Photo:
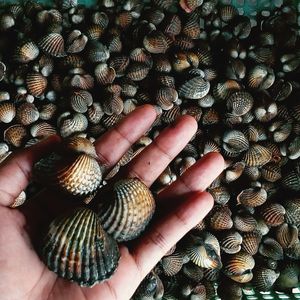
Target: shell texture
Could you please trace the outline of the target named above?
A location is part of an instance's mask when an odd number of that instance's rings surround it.
[[[38,73],[29,73],[26,78],[26,82],[29,93],[33,94],[32,95],[37,97],[42,95],[45,91],[47,86],[47,80],[42,74]]]
[[[42,37],[38,44],[42,51],[43,51],[47,54],[54,57],[62,57],[66,56],[65,49],[65,43],[63,38],[61,34],[57,33],[49,33],[49,34]]]
[[[21,124],[27,126],[25,125],[29,125],[33,123],[39,119],[39,114],[38,110],[34,104],[25,102],[18,107],[16,114],[16,118],[19,122]]]
[[[13,122],[12,121],[16,115],[16,108],[14,104],[10,102],[0,102],[0,122],[7,123]]]
[[[204,80],[201,76],[197,76],[182,84],[179,89],[179,96],[183,97],[187,99],[198,99],[202,98],[208,94],[210,88],[210,84],[209,82]]]

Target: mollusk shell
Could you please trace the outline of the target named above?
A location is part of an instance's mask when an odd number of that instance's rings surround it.
[[[223,147],[226,152],[229,156],[236,156],[238,155],[242,152],[248,150],[249,146],[249,144],[248,140],[244,134],[240,131],[236,130],[229,130],[231,131],[226,131],[223,136]]]
[[[14,58],[17,62],[25,63],[29,63],[29,62],[34,60],[38,57],[39,53],[39,49],[35,43],[31,41],[27,41],[27,42],[21,44],[21,45],[17,47],[16,52]]]
[[[20,124],[21,123],[23,125],[28,125],[33,123],[39,119],[39,114],[38,110],[34,104],[25,102],[18,107],[16,117]]]
[[[101,281],[108,279],[114,272],[118,264],[120,256],[117,244],[110,236],[105,233],[96,214],[92,211],[86,208],[79,208],[68,215],[55,219],[50,225],[47,233],[45,237],[42,251],[43,255],[43,259],[48,268],[54,272],[60,277],[76,282],[81,286],[86,286],[90,287]]]
[[[67,112],[58,118],[58,125],[60,132],[61,136],[64,138],[72,135],[76,133],[82,132],[86,130],[88,126],[88,121],[85,115],[84,115],[80,113],[76,113],[72,114]]]
[[[114,80],[116,76],[116,73],[113,67],[109,67],[107,64],[103,63],[97,65],[94,72],[98,83],[102,85],[111,84]]]
[[[253,105],[254,101],[252,96],[248,92],[242,91],[238,91],[233,93],[232,93],[230,97],[227,100],[227,107],[230,112],[236,116],[240,116],[244,115],[250,111]]]
[[[40,96],[45,92],[47,85],[47,80],[42,74],[35,72],[37,73],[29,73],[26,78],[26,82],[29,93],[36,97]]]
[[[258,65],[249,71],[248,78],[248,85],[250,88],[257,89],[267,89],[271,87],[275,80],[275,77],[273,69],[264,65]]]
[[[10,205],[11,208],[15,208],[20,206],[25,203],[26,199],[26,194],[23,190],[19,195],[14,201],[13,204]]]
[[[183,259],[182,254],[178,253],[175,253],[168,256],[164,256],[161,261],[161,264],[165,275],[168,276],[173,276],[177,274],[181,269],[183,265]]]
[[[276,228],[276,238],[277,240],[283,248],[284,249],[290,248],[291,247],[298,241],[298,229],[295,225],[291,225],[286,223],[283,223],[283,224]]]
[[[66,56],[65,50],[64,47],[64,40],[62,36],[58,33],[51,33],[47,35],[43,37],[42,37],[38,44],[39,46],[45,53],[55,57],[62,57]]]
[[[202,98],[207,95],[210,89],[210,83],[202,78],[201,76],[197,76],[182,84],[179,89],[179,96],[183,97],[187,99],[198,99]]]
[[[165,35],[162,32],[154,30],[155,31],[153,31],[144,37],[143,44],[145,48],[145,49],[151,53],[155,54],[164,53],[166,52],[169,46]]]
[[[255,268],[253,274],[253,280],[252,282],[254,287],[259,291],[265,291],[263,292],[270,290],[273,286],[278,277],[279,277],[280,273],[275,271],[271,269],[258,267],[259,268]]]
[[[223,234],[220,242],[220,246],[221,248],[225,253],[232,254],[239,252],[241,250],[241,246],[243,239],[243,237],[236,231],[228,231]]]
[[[255,207],[259,206],[266,202],[267,198],[267,193],[265,189],[260,188],[256,187],[258,188],[251,188],[243,190],[237,197],[237,201],[239,204],[243,204],[244,206]]]
[[[259,253],[263,256],[277,261],[283,259],[283,249],[281,245],[274,239],[269,237],[265,238],[264,238],[260,244],[259,249]]]
[[[233,217],[234,228],[242,232],[250,232],[254,230],[255,230],[256,226],[257,226],[257,222],[255,218],[252,215],[244,213],[239,213]]]
[[[245,153],[243,157],[243,161],[250,167],[260,167],[264,165],[270,161],[272,157],[272,152],[267,148],[261,145],[257,144],[253,144],[246,153]]]
[[[46,122],[40,122],[31,126],[30,131],[32,137],[41,138],[45,138],[51,135],[57,134],[56,133],[56,131],[54,127],[48,123]]]
[[[290,199],[284,202],[283,205],[285,207],[286,213],[285,218],[287,223],[294,225],[296,225],[300,230],[300,225],[299,227],[300,221],[300,198],[296,198],[294,199]]]
[[[79,113],[83,113],[87,112],[89,106],[91,106],[93,102],[93,98],[91,94],[87,91],[83,90],[77,90],[79,91],[74,91],[71,96],[70,101],[71,108],[75,111]]]
[[[251,231],[253,232],[247,232],[243,234],[242,248],[243,250],[244,251],[251,255],[255,255],[258,251],[259,246],[261,239],[261,235],[260,233],[256,231]]]
[[[0,102],[0,122],[6,123],[10,123],[14,118],[16,114],[16,109],[14,104],[10,102]]]
[[[281,205],[277,203],[272,203],[267,205],[262,209],[261,214],[261,215],[266,224],[270,226],[277,226],[282,224],[283,222],[284,224],[285,214],[285,208]]]
[[[124,179],[126,180],[121,180],[115,183],[113,190],[113,199],[109,201],[101,200],[104,202],[100,204],[99,211],[99,216],[103,225],[103,228],[119,242],[126,241],[134,239],[140,235],[152,218],[155,208],[155,201],[149,189],[142,182],[137,179]]]

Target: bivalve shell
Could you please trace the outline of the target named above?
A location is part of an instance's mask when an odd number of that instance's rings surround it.
[[[24,42],[20,45],[17,48],[15,53],[14,58],[17,62],[24,63],[29,63],[29,62],[34,60],[38,57],[39,53],[39,49],[35,43],[31,41],[28,41]]]
[[[146,50],[150,52],[151,53],[156,54],[165,53],[167,50],[169,46],[165,35],[162,32],[155,30],[153,31],[144,37],[143,44]]]
[[[4,132],[4,139],[7,143],[19,148],[23,143],[24,142],[26,137],[27,137],[27,133],[26,129],[23,125],[19,124],[18,124],[8,127]]]
[[[244,233],[242,237],[243,237],[242,246],[241,244],[243,251],[244,251],[253,256],[254,255],[258,252],[259,247],[261,239],[261,235],[259,232],[255,231],[250,231],[252,232],[248,232]]]
[[[70,98],[70,105],[71,107],[74,111],[79,113],[83,113],[87,112],[89,106],[91,106],[93,102],[93,98],[91,94],[87,91],[83,90],[74,90]]]
[[[14,104],[10,102],[6,101],[7,102],[0,102],[0,122],[7,123],[11,123],[14,118],[16,114],[16,109]]]
[[[42,37],[38,44],[39,46],[45,53],[55,57],[62,57],[66,56],[65,50],[64,47],[64,40],[61,34],[57,33],[51,33],[47,35],[43,37]]]
[[[277,226],[282,224],[283,222],[284,224],[285,214],[285,209],[281,204],[277,203],[276,203],[267,204],[267,205],[261,209],[261,215],[266,224],[270,226]]]
[[[36,97],[40,96],[45,92],[47,85],[47,78],[45,77],[41,74],[36,72],[37,73],[29,73],[26,78],[26,82],[29,93]]]
[[[272,158],[272,152],[267,148],[261,145],[257,144],[253,144],[245,154],[244,153],[243,160],[247,166],[252,167],[260,167],[268,163]]]
[[[202,78],[201,76],[197,76],[182,84],[179,88],[179,96],[188,99],[198,99],[202,98],[207,95],[210,89],[210,83]]]
[[[281,245],[274,239],[269,237],[265,237],[260,244],[259,249],[259,253],[263,256],[277,261],[278,260],[282,260],[283,258],[283,249]]]
[[[295,225],[291,225],[286,223],[283,223],[283,224],[276,228],[276,238],[277,240],[283,248],[284,249],[290,248],[291,247],[298,241],[298,229]]]
[[[266,190],[258,187],[254,188],[251,188],[243,190],[237,197],[237,203],[240,204],[245,205],[243,206],[255,207],[259,206],[266,202],[268,196]]]
[[[279,277],[280,273],[275,271],[271,269],[259,267],[257,268],[255,268],[253,274],[253,278],[252,282],[254,287],[259,291],[261,291],[265,292],[270,290],[273,286],[278,277]]]
[[[39,119],[39,114],[38,110],[34,104],[25,102],[26,103],[21,104],[17,109],[16,117],[19,123],[20,123],[23,125],[29,125],[33,123]]]
[[[242,116],[249,112],[250,111],[252,107],[254,102],[253,98],[248,92],[242,91],[238,91],[233,93],[232,93],[230,97],[227,100],[227,109],[231,112],[236,116]]]

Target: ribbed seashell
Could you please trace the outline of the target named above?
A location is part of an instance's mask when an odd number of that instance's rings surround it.
[[[57,107],[56,105],[52,103],[48,103],[41,106],[39,113],[39,118],[42,120],[48,120],[52,119],[55,113],[56,113]]]
[[[51,56],[58,57],[62,57],[66,56],[64,45],[64,40],[61,34],[57,33],[49,33],[49,34],[42,37],[39,42],[38,45],[41,49],[43,51]]]
[[[69,34],[66,41],[66,51],[69,53],[78,53],[84,50],[88,40],[88,38],[86,35],[82,34],[80,30],[79,30],[76,29],[69,33]]]
[[[299,241],[295,243],[290,247],[286,249],[285,250],[285,255],[289,258],[295,260],[299,260],[300,258],[300,243]]]
[[[11,123],[14,118],[16,114],[16,109],[14,104],[10,102],[0,102],[0,122],[7,123]]]
[[[292,225],[296,225],[300,230],[300,225],[299,227],[300,221],[300,198],[292,198],[294,199],[289,199],[285,201],[284,200],[283,206],[285,207],[286,213],[285,218],[287,223]]]
[[[126,99],[123,103],[123,109],[122,113],[126,115],[131,113],[132,112],[137,108],[137,104],[138,104],[136,100],[134,99]]]
[[[118,114],[114,114],[110,115],[105,115],[101,120],[102,124],[107,128],[110,128],[117,124],[123,117],[123,115],[122,114],[116,115]]]
[[[175,102],[176,102],[178,98],[178,94],[176,90],[172,88],[166,87],[162,87],[164,88],[161,88],[157,91],[155,99],[157,104],[164,110],[169,110],[173,107],[174,103]]]
[[[238,194],[237,199],[237,203],[240,204],[245,205],[243,206],[255,207],[259,206],[266,202],[268,196],[266,190],[258,187],[254,188],[251,188],[243,190],[242,192]]]
[[[284,249],[286,249],[292,247],[295,243],[299,241],[298,238],[298,229],[295,225],[291,225],[286,223],[283,223],[283,224],[277,227],[276,230],[276,238],[277,240],[283,248]]]
[[[82,132],[86,130],[88,126],[88,121],[84,114],[78,113],[76,113],[72,114],[68,112],[66,112],[58,118],[58,125],[61,136],[65,138],[75,133]]]
[[[124,107],[122,98],[120,96],[111,94],[113,95],[108,96],[104,102],[103,105],[103,110],[107,115],[111,115],[114,114],[118,115],[122,113]]]
[[[252,278],[252,271],[255,265],[255,261],[253,257],[247,253],[242,251],[239,251],[241,252],[231,255],[227,255],[229,256],[224,259],[224,265],[223,272],[234,281],[242,283],[249,282]]]
[[[175,78],[172,76],[164,74],[157,74],[158,76],[156,78],[157,82],[159,86],[163,86],[168,87],[175,88]]]
[[[20,45],[16,49],[14,57],[15,61],[22,63],[29,63],[29,62],[34,60],[38,57],[39,53],[39,49],[35,43],[31,41],[27,41],[25,42],[24,42]]]
[[[87,56],[88,60],[92,63],[98,63],[106,61],[110,57],[110,53],[107,47],[101,43],[97,41],[91,41],[89,44],[89,46],[87,52]]]
[[[249,143],[247,139],[244,134],[240,131],[236,130],[231,130],[225,132],[222,139],[223,139],[223,148],[225,151],[226,155],[233,157],[238,155],[242,152],[247,150],[249,147]]]
[[[47,79],[42,74],[35,72],[37,73],[29,73],[26,78],[26,82],[29,93],[36,97],[40,96],[45,92],[47,85]]]
[[[277,108],[277,104],[273,101],[267,93],[260,93],[257,97],[256,104],[254,110],[254,114],[257,120],[261,122],[268,122],[274,118],[277,114],[278,110]]]
[[[19,148],[23,143],[25,140],[27,136],[27,132],[25,127],[23,125],[17,124],[9,127],[5,130],[3,134],[4,136],[4,140],[9,144]]]
[[[34,104],[25,102],[26,103],[21,104],[17,109],[16,116],[16,118],[20,124],[25,125],[25,126],[33,123],[39,119],[39,114],[38,110]]]
[[[191,239],[185,249],[186,253],[192,262],[198,266],[204,268],[221,268],[222,265],[220,257],[220,248],[219,243],[216,237],[210,233],[206,232],[202,232],[200,236],[190,235],[189,238]]]
[[[258,252],[259,247],[261,239],[261,235],[259,232],[255,231],[250,231],[252,232],[247,232],[243,234],[242,238],[243,238],[242,244],[241,246],[243,250],[244,251],[253,256],[254,255]]]
[[[118,55],[120,56],[116,56],[110,59],[109,63],[109,67],[113,68],[115,71],[117,77],[123,76],[128,66],[130,61],[128,56],[122,55]]]
[[[217,187],[211,188],[208,190],[212,197],[213,197],[215,202],[221,205],[225,205],[230,199],[230,194],[228,189],[224,186],[221,186]]]
[[[93,102],[93,98],[91,94],[87,91],[83,90],[79,90],[77,91],[73,91],[73,92],[70,98],[70,105],[72,109],[76,112],[80,113],[84,113],[87,112],[89,106],[91,106]]]
[[[190,13],[192,12],[197,8],[202,5],[203,1],[204,0],[180,0],[179,4],[180,4],[181,7],[185,12]]]
[[[219,14],[222,21],[226,23],[230,22],[234,17],[238,15],[238,12],[237,8],[231,5],[226,5],[222,7],[221,7],[219,11]]]
[[[186,277],[194,282],[199,282],[203,279],[204,273],[203,275],[203,270],[202,268],[198,266],[193,263],[187,263],[186,265],[185,263],[182,269],[182,272],[185,276]]]
[[[54,62],[52,58],[46,55],[42,55],[36,64],[35,64],[33,69],[37,72],[41,73],[42,75],[46,77],[51,76],[49,75],[53,72],[54,66]]]
[[[266,47],[255,47],[255,48],[250,50],[248,54],[248,57],[252,59],[257,63],[270,65],[274,65],[276,57],[275,56],[275,52],[274,48]]]
[[[115,18],[115,24],[119,26],[123,29],[125,29],[129,26],[130,26],[133,20],[133,17],[131,12],[127,11],[123,11],[116,15]]]
[[[13,27],[14,25],[15,27],[15,18],[14,20],[13,15],[6,13],[2,13],[0,17],[0,25],[1,31],[5,31]]]
[[[242,300],[243,295],[243,291],[241,285],[236,282],[232,280],[227,277],[223,277],[218,284],[218,288],[217,291],[219,296],[223,296],[221,297],[225,300]]]
[[[251,214],[245,213],[239,213],[234,216],[233,219],[234,228],[242,232],[251,232],[255,229],[257,225],[257,221],[256,220]]]
[[[198,105],[203,108],[208,108],[212,107],[215,102],[215,100],[212,95],[208,94],[202,98],[198,100]]]
[[[245,168],[243,174],[248,177],[251,181],[257,181],[261,176],[261,170],[257,167],[251,167],[245,166]]]
[[[143,44],[146,50],[153,54],[165,53],[169,47],[166,37],[162,32],[155,30],[153,31],[144,37]]]
[[[195,46],[195,42],[190,38],[184,35],[178,35],[177,37],[176,35],[174,42],[174,46],[175,46],[182,50],[188,50],[192,49]]]
[[[236,180],[243,174],[245,167],[245,163],[243,162],[237,162],[233,164],[228,168],[226,169],[225,174],[225,179],[227,183],[228,183],[232,182]]]
[[[269,149],[258,144],[253,144],[245,154],[244,153],[243,160],[247,166],[254,167],[260,167],[266,164],[270,161],[272,157],[272,153]]]
[[[171,72],[172,68],[172,67],[171,63],[168,57],[162,54],[155,58],[154,61],[153,69],[158,72],[167,74]]]
[[[56,9],[51,9],[45,10],[46,9],[39,11],[36,16],[36,21],[42,25],[42,26],[48,24],[61,24],[63,18],[61,13]]]
[[[163,271],[166,276],[175,276],[181,269],[183,265],[183,259],[182,254],[176,252],[168,256],[164,256],[161,260],[161,263]]]
[[[181,20],[179,16],[175,14],[171,14],[173,15],[166,16],[163,20],[162,24],[161,25],[161,29],[165,35],[174,36],[179,35],[182,29],[182,24]]]
[[[26,195],[25,191],[22,191],[19,195],[14,201],[13,204],[10,205],[10,208],[15,208],[20,206],[24,204],[26,200]]]
[[[200,148],[200,155],[204,155],[211,152],[219,152],[217,153],[221,152],[221,150],[219,146],[219,144],[212,140],[208,140],[204,142],[203,147],[204,148]]]
[[[294,71],[299,67],[300,63],[299,55],[298,55],[295,53],[291,53],[289,54],[283,54],[285,55],[281,56],[280,61],[282,64],[282,70],[286,73],[288,73]]]
[[[226,67],[226,75],[229,79],[233,80],[237,80],[239,81],[244,79],[246,75],[246,67],[244,63],[241,59],[230,59]]]
[[[233,221],[231,217],[231,213],[229,209],[227,207],[219,205],[214,207],[212,212],[210,214],[209,220],[209,224],[212,229],[218,231],[231,229],[233,225]]]
[[[299,275],[300,273],[299,262],[291,262],[291,261],[285,264],[284,264],[280,271],[280,275],[276,282],[275,283],[275,289],[281,291],[291,290],[299,285]]]
[[[234,254],[240,251],[241,249],[241,243],[242,245],[243,238],[240,233],[239,233],[236,231],[230,231],[223,233],[220,242],[220,246],[222,250],[226,253],[230,254]]]
[[[41,139],[48,137],[48,136],[56,134],[56,130],[53,126],[46,122],[40,122],[31,126],[30,131],[32,137],[37,138],[43,138]]]
[[[151,219],[155,209],[155,201],[150,191],[147,186],[137,179],[126,179],[116,182],[113,189],[113,198],[108,201],[103,199],[100,205],[98,214],[101,220],[104,229],[118,241],[126,241],[134,239],[141,234]]]
[[[281,173],[281,169],[279,165],[272,163],[267,163],[261,170],[261,174],[264,179],[270,182],[275,182],[282,178]]]
[[[232,93],[227,100],[227,109],[235,115],[238,116],[242,116],[249,112],[251,109],[253,105],[254,100],[250,94],[244,91],[238,91],[233,93]]]
[[[284,81],[283,79],[278,79],[280,80],[276,80],[270,89],[270,92],[275,101],[283,101],[287,99],[290,95],[292,92],[293,88],[292,84],[288,81]]]
[[[78,1],[76,0],[58,0],[57,2],[60,7],[64,10],[68,10],[68,9],[76,7],[78,5]]]
[[[97,283],[107,279],[112,275],[117,267],[120,256],[119,250],[116,242],[108,235],[104,231],[97,216],[92,210],[85,208],[78,208],[69,214],[56,219],[50,224],[49,228],[44,240],[42,251],[43,260],[50,270],[54,272],[60,277],[76,282],[81,286],[93,286]]]
[[[92,41],[93,40],[99,40],[102,36],[104,32],[104,27],[99,24],[91,24],[86,28],[85,33],[88,39]]]
[[[123,77],[120,83],[119,83],[121,87],[121,92],[123,96],[131,98],[135,97],[136,93],[137,93],[138,87],[136,83],[130,79],[126,77]]]
[[[269,237],[265,237],[260,244],[259,248],[259,252],[262,256],[276,260],[282,260],[283,258],[283,249],[281,245],[274,239]]]
[[[260,64],[249,70],[248,75],[247,83],[250,88],[264,90],[270,88],[273,84],[275,80],[275,77],[273,69],[265,65]]]
[[[188,106],[188,107],[182,110],[182,115],[189,115],[193,117],[194,117],[194,119],[198,122],[200,121],[202,114],[202,109],[198,106]]]
[[[169,124],[173,123],[181,114],[180,110],[180,106],[174,104],[172,108],[168,110],[164,110],[162,113],[160,118],[164,123]]]
[[[275,271],[271,269],[260,267],[258,267],[254,269],[253,274],[253,278],[252,283],[254,287],[256,290],[265,292],[270,290],[273,286],[278,277],[279,277],[280,273]]]
[[[130,60],[135,62],[142,63],[146,64],[147,66],[151,67],[153,62],[152,63],[152,58],[150,54],[143,48],[136,48],[131,51],[129,56]]]
[[[192,14],[188,19],[186,23],[182,26],[182,33],[192,39],[199,39],[201,32],[201,30],[197,14]]]
[[[168,10],[172,5],[175,2],[172,0],[152,0],[153,3],[160,8],[164,10]]]
[[[144,79],[145,79],[149,72],[149,67],[147,64],[134,62],[135,63],[130,64],[126,71],[126,76],[130,79],[134,81],[140,81]]]
[[[234,92],[241,90],[241,86],[237,81],[233,80],[226,80],[226,81],[218,83],[218,84],[214,86],[213,90],[213,94],[216,99],[221,100],[225,100]]]
[[[285,209],[281,204],[277,203],[273,203],[266,205],[261,211],[261,215],[266,224],[270,226],[277,226],[282,224],[283,222],[284,224],[285,214]]]
[[[87,74],[76,74],[70,78],[69,79],[69,84],[72,88],[76,88],[85,90],[92,89],[94,86],[94,79],[91,75]]]
[[[204,275],[204,279],[211,282],[215,282],[218,281],[218,280],[220,276],[220,269],[215,268],[213,269],[205,268],[203,271]]]
[[[207,95],[210,89],[210,83],[202,78],[201,76],[197,76],[193,78],[189,80],[188,80],[180,86],[178,92],[179,92],[179,96],[188,99],[198,99],[202,98]]]

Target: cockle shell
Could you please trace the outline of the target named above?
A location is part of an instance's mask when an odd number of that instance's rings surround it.
[[[56,112],[57,108],[57,106],[56,105],[52,103],[50,103],[42,105],[39,111],[39,118],[42,120],[48,120],[52,119],[52,118]]]
[[[231,212],[228,207],[227,207],[219,205],[217,206],[215,206],[210,214],[209,219],[209,224],[212,229],[217,231],[226,230],[232,228],[233,224],[233,220],[231,218]]]
[[[17,108],[16,118],[20,124],[25,125],[29,125],[33,123],[39,119],[39,113],[37,107],[32,103],[28,103],[26,102],[22,104]]]
[[[220,242],[220,246],[222,250],[226,253],[231,254],[237,253],[241,250],[241,246],[243,239],[243,238],[239,232],[237,231],[226,231],[222,236]]]
[[[249,143],[246,137],[241,131],[235,130],[231,130],[225,132],[222,139],[223,141],[223,148],[229,156],[233,157],[238,155],[242,152],[248,150],[249,146]]]
[[[248,92],[242,91],[239,91],[232,93],[227,100],[227,108],[233,115],[238,116],[242,116],[249,112],[251,109],[253,105],[254,101],[252,96]]]
[[[10,123],[14,118],[16,114],[16,109],[14,104],[10,102],[6,101],[4,102],[0,102],[0,122],[6,123]]]
[[[216,187],[209,189],[209,193],[211,194],[214,199],[215,202],[219,204],[224,205],[230,200],[230,194],[228,189],[224,186],[218,186],[220,187]]]
[[[237,197],[237,200],[238,204],[243,204],[241,205],[252,207],[256,207],[261,205],[266,202],[267,198],[267,193],[265,189],[259,188],[251,188],[243,190]]]
[[[47,85],[47,78],[45,77],[41,74],[36,72],[37,73],[29,73],[26,78],[26,82],[29,93],[36,97],[40,96],[45,92]]]
[[[123,179],[114,184],[113,191],[113,199],[107,200],[99,198],[101,202],[100,204],[98,213],[104,229],[118,241],[126,241],[134,239],[140,235],[152,218],[155,208],[155,201],[149,189],[142,182],[137,179]]]
[[[195,282],[200,282],[203,278],[204,274],[203,273],[203,269],[195,264],[190,262],[191,263],[184,264],[183,268],[182,269],[183,274],[188,278]]]
[[[58,125],[60,133],[63,138],[68,137],[76,133],[82,132],[86,130],[88,126],[88,121],[85,115],[78,113],[71,114],[70,112],[66,112],[58,118]]]
[[[234,181],[238,179],[243,174],[245,167],[245,163],[243,162],[237,162],[233,164],[228,168],[226,169],[225,174],[225,179],[227,183],[233,182]]]
[[[15,208],[20,206],[25,203],[26,199],[26,195],[25,191],[22,191],[19,195],[14,201],[13,204],[10,205],[11,208]]]
[[[28,41],[24,42],[16,48],[14,59],[18,62],[25,63],[29,63],[29,62],[34,60],[38,57],[39,53],[39,49],[35,43],[31,41]]]
[[[164,110],[169,110],[174,106],[174,102],[176,102],[178,98],[178,94],[176,90],[172,88],[166,87],[164,87],[159,89],[158,88],[157,93],[155,99],[157,104]]]
[[[88,60],[92,63],[97,63],[104,62],[110,57],[110,53],[107,47],[101,43],[97,41],[90,41],[89,46],[87,50],[87,56]]]
[[[261,235],[259,232],[255,231],[250,231],[252,232],[248,232],[244,233],[242,237],[243,237],[242,246],[241,244],[243,251],[244,251],[253,256],[254,255],[258,252],[259,245],[261,240]]]
[[[270,226],[277,226],[282,224],[283,222],[284,224],[285,214],[285,209],[281,204],[277,203],[270,203],[272,204],[267,204],[266,206],[262,208],[261,215],[266,224]]]
[[[283,204],[284,207],[286,212],[285,218],[287,223],[292,225],[296,225],[300,230],[300,225],[299,227],[300,221],[300,198],[293,198],[295,199],[290,199],[286,200]]]
[[[12,145],[16,147],[21,147],[27,136],[27,132],[26,128],[22,125],[21,124],[17,124],[9,127],[4,131],[4,139],[7,143]]]
[[[286,249],[292,247],[295,243],[299,241],[298,238],[298,229],[295,225],[291,225],[286,223],[283,223],[283,224],[277,227],[276,230],[276,238],[277,240],[283,248],[284,249]]]
[[[293,261],[291,261],[283,265],[282,269],[280,271],[280,275],[275,284],[275,288],[280,291],[290,290],[299,284],[299,275],[300,273],[299,262]]]
[[[199,23],[197,14],[192,14],[188,19],[186,23],[182,25],[182,33],[192,39],[199,39],[201,32],[200,24]]]
[[[264,165],[270,161],[272,157],[272,152],[267,148],[259,144],[253,144],[249,149],[244,155],[243,157],[243,161],[250,167],[260,167]]]
[[[256,227],[257,226],[257,222],[255,218],[251,215],[247,213],[238,213],[240,214],[236,214],[233,218],[234,228],[242,232],[249,232],[253,231]]]
[[[64,151],[68,150],[66,154],[62,153],[62,154],[53,152],[47,157],[43,158],[34,165],[33,173],[36,180],[47,185],[58,187],[64,191],[73,195],[87,195],[94,192],[100,184],[102,177],[102,173],[99,165],[96,159],[96,153],[94,147],[88,139],[77,137],[73,137],[65,142]]]
[[[259,252],[261,255],[274,260],[279,260],[283,259],[283,249],[281,245],[274,239],[269,237],[265,237],[260,244],[259,248]]]
[[[237,8],[231,5],[226,5],[222,7],[221,7],[219,11],[219,14],[222,21],[227,23],[231,21],[237,14],[238,16],[238,12]]]
[[[167,50],[169,46],[165,35],[162,32],[154,30],[155,31],[153,31],[144,37],[143,44],[146,50],[150,52],[151,53],[156,54],[165,53]]]
[[[161,261],[161,264],[165,275],[168,276],[175,276],[181,269],[183,265],[184,261],[183,256],[181,253],[176,253],[176,252],[168,256],[164,256]]]
[[[30,127],[30,132],[33,138],[45,138],[51,135],[56,134],[56,130],[53,126],[46,122],[38,122],[40,123],[36,123]]]
[[[95,102],[88,108],[87,113],[87,115],[88,121],[92,123],[93,124],[98,124],[103,116],[104,114],[103,110],[100,104],[101,103]]]
[[[60,277],[76,282],[81,286],[91,287],[100,282],[109,278],[114,272],[117,267],[120,256],[119,250],[116,242],[108,235],[104,231],[96,214],[88,208],[78,208],[65,216],[56,219],[51,223],[45,236],[42,250],[43,260],[50,270],[54,272]]]
[[[278,277],[279,277],[280,273],[275,271],[271,269],[259,267],[257,268],[255,268],[253,272],[253,280],[252,282],[254,287],[259,291],[264,291],[262,292],[268,291],[272,288],[274,284]]]
[[[130,64],[128,68],[127,69],[127,74],[126,76],[130,79],[134,81],[140,81],[144,79],[145,79],[148,74],[150,69],[148,65],[144,63],[139,63],[135,62],[135,63]]]
[[[88,41],[88,37],[86,35],[82,34],[80,30],[79,30],[76,29],[71,32],[70,32],[66,41],[66,51],[69,53],[78,53],[84,50],[85,47]]]
[[[94,71],[97,82],[102,85],[111,84],[114,80],[116,76],[116,73],[113,67],[109,67],[106,63],[101,63],[96,66],[95,71]]]
[[[201,76],[197,76],[182,84],[179,89],[179,96],[183,97],[187,99],[197,99],[202,98],[208,94],[210,87],[210,83],[202,78]]]
[[[45,53],[55,57],[62,57],[66,56],[65,50],[64,47],[64,40],[61,34],[57,33],[51,33],[41,38],[38,44],[39,46]]]
[[[73,91],[71,96],[70,99],[70,105],[72,109],[76,112],[80,113],[84,113],[87,112],[89,106],[91,106],[93,102],[93,98],[91,94],[87,91],[83,90],[76,90],[74,91]]]
[[[259,64],[249,71],[248,76],[248,85],[250,88],[257,89],[267,89],[271,87],[275,80],[275,77],[273,69],[265,65],[261,64]]]

